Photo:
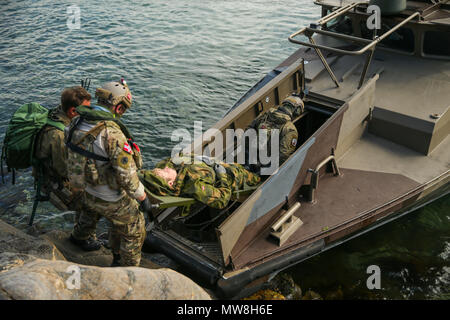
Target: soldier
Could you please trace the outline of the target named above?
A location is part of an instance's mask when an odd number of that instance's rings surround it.
[[[249,186],[257,185],[260,181],[260,177],[244,169],[241,165],[234,163],[225,163],[219,162],[215,163],[213,159],[206,157],[190,155],[166,159],[158,163],[155,169],[151,170],[143,170],[144,183],[149,190],[160,195],[183,196],[189,196],[213,208],[221,209],[226,207],[231,197],[233,190],[239,190],[246,184]]]
[[[33,168],[33,174],[36,178],[41,179],[41,187],[44,193],[49,195],[52,194],[56,196],[57,200],[54,197],[52,202],[60,209],[70,209],[77,212],[75,220],[77,220],[79,215],[78,199],[80,194],[74,193],[68,181],[66,148],[64,141],[64,132],[60,129],[51,125],[46,125],[40,132],[36,142],[36,158],[41,160],[41,168],[37,167]],[[70,124],[71,119],[75,117],[77,113],[75,108],[81,105],[90,106],[91,95],[82,87],[71,87],[64,90],[61,96],[61,105],[49,112],[49,119],[55,122],[59,122],[66,126]],[[100,249],[102,243],[97,240],[94,232],[86,242],[83,248],[88,251],[96,250]]]
[[[39,134],[36,144],[36,158],[44,160],[44,174],[45,182],[44,187],[49,185],[50,182],[54,182],[59,183],[63,181],[67,181],[67,171],[65,150],[64,137],[64,132],[54,126],[46,125]],[[63,123],[64,126],[68,126],[72,118],[77,115],[75,108],[82,104],[89,105],[91,97],[89,93],[82,87],[65,88],[61,96],[61,105],[49,112],[49,118],[54,121]]]
[[[119,119],[126,110],[131,107],[132,97],[125,80],[118,82],[109,82],[96,90],[97,104],[91,107],[78,107],[77,112],[81,115],[73,119],[65,134],[65,139],[68,150],[68,168],[69,180],[74,187],[84,190],[83,197],[83,207],[81,211],[79,221],[75,225],[70,238],[76,244],[83,245],[90,235],[95,232],[97,223],[100,217],[104,217],[112,223],[109,240],[114,257],[112,266],[138,266],[141,258],[141,250],[145,237],[145,220],[142,211],[150,212],[151,206],[145,192],[144,188],[137,175],[137,169],[142,166],[142,160],[138,146],[133,142],[132,137],[125,125]]]
[[[293,120],[304,112],[304,104],[300,97],[292,95],[282,101],[282,105],[278,108],[271,108],[266,112],[257,117],[251,124],[250,127],[258,131],[258,129],[266,129],[268,134],[267,148],[270,148],[270,131],[274,129],[279,129],[279,163],[280,165],[289,158],[290,155],[295,151],[298,138],[298,132],[293,122]],[[261,166],[259,160],[256,166],[249,163],[249,149],[246,147],[246,163],[251,170],[258,173]]]

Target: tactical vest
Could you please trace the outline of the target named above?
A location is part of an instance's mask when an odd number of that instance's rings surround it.
[[[132,150],[133,158],[138,169],[142,169],[142,157],[139,148],[134,142],[130,132],[120,120],[114,119],[111,113],[103,111],[93,110],[88,107],[79,106],[76,111],[81,115],[76,120],[71,123],[66,134],[66,145],[72,152],[68,152],[68,171],[69,179],[73,187],[84,190],[88,185],[95,186],[102,185],[106,185],[115,190],[119,190],[115,177],[111,172],[111,163],[106,153],[102,154],[94,149],[101,149],[101,138],[100,133],[109,127],[114,127],[122,132],[128,140]],[[77,130],[83,125],[90,128],[86,131]]]
[[[292,123],[291,117],[275,108],[271,108],[259,116],[251,123],[250,127],[254,129],[258,132],[259,129],[263,129],[267,130],[267,147],[270,151],[272,132],[273,129],[278,129],[280,134],[279,136],[280,142],[282,138],[282,133],[285,126]]]
[[[298,134],[297,130],[289,115],[276,108],[271,108],[267,111],[259,116],[251,123],[250,127],[256,130],[263,129],[267,130],[267,154],[271,154],[271,140],[272,130],[277,129],[279,130],[279,158],[280,164],[286,160],[295,150],[296,144],[297,144]],[[249,160],[249,149],[246,144],[246,164]],[[257,168],[261,166],[258,156]]]
[[[35,154],[36,158],[38,158],[38,152],[37,148],[40,148],[43,142],[42,139],[44,135],[50,131],[55,130],[60,130],[63,134],[65,126],[71,121],[67,117],[63,118],[60,113],[61,112],[59,108],[56,108],[49,111],[48,118],[51,121],[47,125],[43,127],[38,136],[37,139]],[[51,157],[49,158],[41,159],[41,163],[44,168],[45,179],[49,179],[50,181],[57,182],[60,186],[64,182],[60,179],[63,178],[59,176],[54,169],[54,164]],[[54,126],[59,123],[58,127]],[[62,149],[65,146],[61,146]]]

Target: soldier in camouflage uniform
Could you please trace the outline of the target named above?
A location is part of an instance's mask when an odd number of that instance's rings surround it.
[[[36,141],[35,154],[36,158],[41,160],[42,168],[42,172],[38,172],[40,168],[33,168],[33,174],[36,178],[41,179],[41,186],[43,193],[51,195],[50,201],[57,207],[62,210],[70,209],[76,211],[75,222],[79,217],[79,199],[81,194],[73,192],[68,180],[67,167],[67,157],[63,131],[51,125],[46,125],[40,132]],[[54,121],[60,122],[67,126],[70,124],[71,119],[77,115],[76,108],[81,105],[90,106],[91,95],[82,87],[71,87],[64,90],[61,96],[61,105],[49,112],[49,118]],[[90,236],[85,249],[89,251],[101,249],[101,242],[96,240],[95,233]]]
[[[51,125],[47,125],[42,128],[36,141],[35,154],[37,159],[43,160],[44,166],[44,176],[45,182],[43,187],[51,190],[50,185],[53,183],[57,185],[67,181],[67,168],[66,163],[67,159],[65,149],[64,136],[64,132]],[[60,122],[67,126],[69,125],[72,118],[77,115],[75,108],[80,105],[89,105],[91,97],[89,93],[82,87],[65,88],[61,96],[61,105],[49,112],[49,118],[54,121]]]
[[[90,107],[78,107],[77,112],[81,115],[71,122],[65,133],[66,144],[68,148],[68,168],[69,180],[74,187],[84,190],[83,199],[83,206],[78,223],[74,227],[71,237],[72,241],[81,245],[96,228],[97,223],[100,217],[104,217],[112,223],[109,241],[114,257],[113,266],[119,265],[126,266],[138,266],[141,258],[141,249],[144,242],[146,232],[144,215],[141,211],[150,212],[151,205],[146,195],[144,188],[137,175],[137,169],[142,166],[142,160],[138,146],[132,140],[131,135],[119,118],[131,105],[131,94],[123,78],[120,82],[109,82],[96,90],[97,105]]]
[[[143,180],[148,189],[158,195],[185,196],[192,197],[201,202],[213,208],[221,209],[226,207],[231,197],[233,190],[238,190],[243,188],[245,184],[249,186],[257,185],[260,181],[260,177],[244,169],[241,165],[234,163],[215,162],[212,158],[201,156],[188,155],[165,159],[157,164],[155,169],[151,170],[142,170]]]
[[[271,130],[275,129],[279,129],[279,163],[280,165],[288,159],[291,154],[295,151],[298,138],[298,132],[293,122],[293,120],[304,112],[304,102],[297,96],[291,95],[282,101],[282,105],[277,108],[271,108],[266,112],[257,117],[251,124],[250,127],[258,131],[260,129],[266,129],[268,137],[267,146],[269,154],[270,152],[270,142]],[[249,167],[253,171],[258,172],[261,165],[259,162],[254,166],[250,165]],[[249,163],[248,147],[246,150],[246,163]]]

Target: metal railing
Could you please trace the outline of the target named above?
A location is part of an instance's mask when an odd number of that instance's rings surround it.
[[[334,155],[330,155],[325,159],[317,165],[315,169],[310,169],[306,170],[311,174],[311,180],[309,190],[308,200],[312,203],[315,203],[315,192],[318,188],[320,175],[320,169],[324,166],[331,162],[331,164],[334,176],[340,176],[340,171],[337,165],[336,160]]]
[[[362,86],[368,69],[373,56],[374,51],[377,44],[385,39],[394,32],[413,19],[420,16],[420,12],[416,12],[396,25],[391,29],[380,36],[376,36],[374,32],[374,39],[372,40],[319,29],[321,27],[329,21],[338,17],[357,7],[358,5],[366,3],[351,3],[332,12],[326,16],[321,18],[315,23],[311,24],[312,27],[304,27],[289,36],[288,40],[293,43],[306,46],[314,49],[325,67],[336,86],[339,87],[338,81],[320,50],[325,50],[344,55],[360,55],[370,50],[371,50],[366,60],[359,84],[358,89]],[[346,50],[318,44],[317,45],[312,37],[315,33],[336,38],[342,39],[365,44],[365,46],[358,50]],[[300,35],[304,35],[309,38],[309,42],[293,39]]]

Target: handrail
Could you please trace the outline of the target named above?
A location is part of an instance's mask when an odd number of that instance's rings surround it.
[[[376,36],[376,29],[374,33],[374,39],[370,40],[362,38],[319,29],[317,25],[321,26],[331,20],[342,15],[362,3],[352,3],[339,9],[320,19],[314,24],[310,24],[314,28],[304,27],[298,31],[290,35],[288,39],[291,42],[313,48],[316,52],[337,88],[339,84],[337,79],[320,50],[322,49],[344,55],[360,55],[371,49],[371,51],[367,57],[359,82],[358,89],[362,87],[364,80],[374,54],[375,46],[386,38],[391,34],[417,16],[420,17],[420,13],[416,12],[404,20],[399,23],[387,32],[380,36]],[[327,36],[349,40],[355,42],[365,43],[366,46],[358,50],[347,50],[316,44],[312,37],[314,33],[322,34]],[[297,35],[304,35],[308,37],[310,43],[294,39]]]
[[[341,54],[352,55],[360,55],[364,53],[376,45],[405,24],[414,18],[420,16],[420,12],[416,12],[398,24],[393,28],[387,32],[380,36],[375,38],[374,40],[370,40],[358,37],[340,34],[333,32],[308,27],[304,27],[298,31],[290,35],[288,39],[290,42],[302,45],[316,49],[321,49],[330,51]],[[317,44],[314,44],[294,39],[295,36],[301,35],[306,33],[304,32],[322,34],[337,38],[341,38],[346,39],[351,41],[355,41],[365,43],[369,43],[361,49],[356,51],[346,50],[331,47]]]
[[[340,171],[337,165],[336,160],[334,155],[332,154],[326,158],[317,165],[315,169],[308,169],[307,171],[311,173],[311,179],[309,193],[309,202],[314,203],[315,201],[315,191],[318,187],[319,181],[319,172],[322,167],[330,162],[332,163],[333,172],[335,176],[340,176]]]
[[[352,3],[340,8],[328,14],[327,16],[323,17],[316,22],[321,25],[322,25],[337,17],[338,17],[347,12],[355,7],[360,4],[365,4],[365,2],[354,2],[356,3]]]

